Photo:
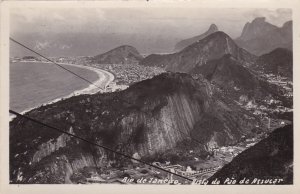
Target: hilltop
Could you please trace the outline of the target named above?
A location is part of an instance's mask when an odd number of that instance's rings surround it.
[[[92,61],[99,64],[137,64],[140,60],[144,59],[143,58],[142,54],[141,56],[137,49],[131,46],[127,45],[123,45],[123,46],[118,47],[111,50],[102,54],[97,55],[92,58]]]

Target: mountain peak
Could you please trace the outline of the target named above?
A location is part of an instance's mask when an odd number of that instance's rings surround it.
[[[249,40],[262,35],[266,34],[273,30],[279,28],[267,22],[265,17],[256,17],[251,23],[247,22],[243,29],[242,33],[239,39],[244,40]]]
[[[196,42],[205,38],[211,34],[216,32],[218,31],[218,27],[214,24],[211,24],[207,31],[200,35],[187,39],[183,40],[179,42],[175,45],[175,49],[173,50],[178,51],[180,51],[187,47],[188,46]]]
[[[230,38],[231,40],[230,36],[225,33],[226,32],[220,31],[216,31],[218,32],[215,32],[208,36],[207,38],[210,37],[219,37]]]
[[[240,37],[236,39],[236,43],[241,47],[256,55],[261,55],[269,52],[279,47],[287,48],[292,49],[292,21],[288,21],[284,23],[282,27],[278,27],[272,24],[267,22],[265,17],[259,17],[254,19],[251,23],[247,22],[244,27],[242,33]]]
[[[98,55],[94,57],[94,61],[100,64],[135,64],[139,62],[143,58],[135,47],[128,45],[122,45],[120,46],[115,48],[109,51],[102,54]]]
[[[209,41],[217,41],[226,40],[226,43],[232,43],[233,41],[231,37],[224,32],[222,31],[217,31],[213,33],[212,33],[205,38],[194,43],[184,49],[185,50],[194,45],[197,45],[198,43],[202,44]]]
[[[264,17],[259,17],[255,18],[252,22],[253,23],[262,23],[266,22],[266,18]]]
[[[214,24],[211,24],[208,30],[209,31],[213,31],[214,32],[218,31],[218,27]]]
[[[291,21],[293,20],[288,20],[290,21],[285,22],[282,27],[283,28],[291,27],[293,22]]]

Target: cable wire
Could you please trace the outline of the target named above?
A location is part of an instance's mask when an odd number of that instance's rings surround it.
[[[65,68],[52,60],[37,52],[23,44],[16,40],[10,37],[10,40],[21,46],[38,55],[49,61],[65,70],[73,74],[81,79],[82,79],[102,90],[103,89],[97,86],[93,83],[79,75]],[[179,128],[178,131],[182,134],[187,135],[191,140],[196,142],[201,145],[203,145],[200,141],[192,137],[191,136],[191,135],[181,131]],[[172,128],[174,127],[172,125],[154,117],[152,118],[154,119]],[[134,104],[123,99],[116,97],[120,100],[130,105],[134,105]],[[146,114],[148,114],[148,112],[140,110],[142,112]]]
[[[63,133],[69,136],[73,137],[90,144],[104,149],[119,155],[127,158],[144,164],[155,168],[163,171],[174,175],[189,181],[193,181],[193,180],[189,178],[172,172],[165,169],[144,161],[127,155],[123,153],[119,152],[107,147],[93,142],[85,139],[81,137],[68,132],[53,126],[47,124],[40,121],[19,113],[15,111],[11,110],[9,110],[9,113],[16,115],[41,125],[53,130]]]
[[[27,49],[41,57],[51,62],[61,68],[76,76],[85,81],[89,83],[102,90],[102,88],[96,85],[92,82],[81,76],[66,68],[45,56],[37,52],[23,44],[10,37],[10,40],[19,45]]]

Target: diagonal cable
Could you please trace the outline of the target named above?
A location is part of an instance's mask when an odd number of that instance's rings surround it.
[[[193,180],[189,178],[175,173],[167,170],[165,169],[152,164],[144,161],[140,159],[137,159],[135,158],[120,152],[114,150],[110,148],[96,143],[88,140],[81,137],[68,132],[53,126],[47,124],[40,121],[19,113],[15,111],[11,110],[9,110],[9,113],[16,115],[41,125],[53,130],[63,133],[67,135],[75,138],[90,144],[94,146],[99,147],[114,153],[116,154],[127,158],[144,164],[155,168],[171,174],[189,181],[193,181]]]
[[[37,52],[23,44],[10,37],[10,40],[19,45],[27,49],[41,57],[51,62],[61,68],[76,76],[85,81],[89,83],[102,90],[102,88],[96,85],[92,82],[85,78],[81,76],[66,68],[45,56]]]
[[[81,79],[91,84],[92,84],[98,88],[102,90],[103,89],[97,86],[93,83],[85,78],[67,69],[61,65],[39,53],[36,51],[35,51],[22,43],[10,37],[10,40],[21,46],[38,55],[49,61],[63,69],[71,73]],[[203,145],[200,141],[190,136],[192,135],[189,134],[184,132],[179,129],[177,130],[182,134],[187,136],[192,140],[196,142],[201,145]],[[152,118],[172,128],[174,128],[173,125],[172,125],[154,117]],[[120,101],[124,102],[130,105],[134,105],[134,104],[118,97],[117,97]],[[148,112],[144,111],[139,109],[139,111],[144,112],[142,113],[148,114]]]

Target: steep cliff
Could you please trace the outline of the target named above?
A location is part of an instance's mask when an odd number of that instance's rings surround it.
[[[263,17],[257,17],[259,18],[255,18],[251,23],[249,22],[246,23],[244,27],[241,36],[238,38],[247,41],[247,40],[251,40],[259,36],[261,36],[265,35],[270,32],[279,28],[265,21],[267,19]]]
[[[177,53],[165,55],[161,55],[153,54],[148,56],[140,62],[141,65],[152,66],[157,66],[162,67],[169,71],[180,72],[188,72],[197,66],[205,65],[208,61],[220,58],[221,57],[226,54],[230,54],[236,59],[244,63],[252,63],[255,57],[243,49],[239,48],[231,38],[223,32],[219,31],[210,35],[205,38],[194,43]]]
[[[185,149],[194,148],[192,149],[209,150],[212,140],[219,146],[226,145],[235,142],[244,134],[248,133],[253,127],[259,123],[255,118],[238,107],[233,105],[228,105],[214,95],[213,89],[208,81],[204,79],[195,80],[189,74],[175,73],[165,73],[151,79],[142,81],[131,86],[126,90],[115,93],[99,94],[78,96],[32,110],[26,114],[31,117],[54,126],[67,130],[71,133],[130,155],[137,154],[143,158],[159,153],[165,153],[171,149],[183,149],[177,146],[183,142],[187,142]],[[59,183],[68,182],[70,175],[85,167],[91,167],[104,168],[110,165],[125,165],[129,162],[113,154],[85,143],[50,130],[48,128],[18,117],[10,123],[10,174],[12,183],[48,182]],[[200,143],[196,143],[192,138],[197,138]]]
[[[265,18],[256,18],[250,23],[246,23],[243,29],[241,36],[235,40],[238,45],[253,54],[257,55],[257,56],[268,53],[275,49],[280,47],[285,48],[292,50],[292,21],[287,21],[289,22],[284,23],[282,27],[278,27],[271,24],[265,21]]]

